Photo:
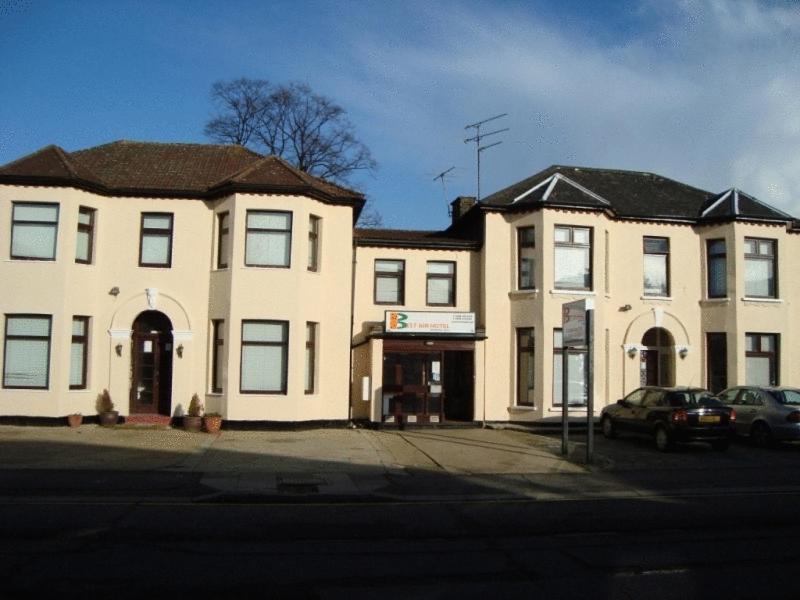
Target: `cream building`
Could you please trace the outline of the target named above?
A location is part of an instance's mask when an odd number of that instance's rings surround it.
[[[587,389],[593,389],[596,411],[644,384],[695,385],[716,390],[745,382],[795,384],[793,336],[798,327],[793,270],[800,230],[793,218],[736,189],[715,194],[649,173],[553,166],[476,203],[467,197],[453,202],[453,224],[445,232],[353,229],[364,200],[360,194],[303,174],[282,161],[233,146],[121,142],[68,153],[53,145],[0,168],[0,230],[9,237],[0,250],[3,379],[0,391],[0,415],[57,417],[73,412],[94,413],[95,396],[106,388],[127,420],[181,416],[194,392],[229,421],[348,421],[440,423],[448,421],[535,421],[559,418],[561,411],[561,317],[563,303],[584,299],[594,304],[593,346],[568,351],[568,395],[571,415],[585,418]],[[594,369],[591,383],[585,377],[590,356]]]

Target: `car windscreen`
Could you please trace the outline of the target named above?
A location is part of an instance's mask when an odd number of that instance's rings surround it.
[[[704,408],[714,408],[724,406],[721,402],[709,392],[705,391],[688,391],[684,392],[674,392],[670,394],[669,401],[669,405],[673,407]]]
[[[775,393],[775,395],[781,404],[797,406],[800,406],[800,391],[794,390],[782,390],[779,392]]]

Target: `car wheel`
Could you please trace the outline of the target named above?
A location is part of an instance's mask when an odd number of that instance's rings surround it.
[[[662,424],[656,427],[654,434],[655,442],[658,451],[665,452],[670,450],[673,448],[674,444],[667,430]]]
[[[759,422],[754,424],[751,431],[751,440],[755,446],[764,448],[772,445],[773,439],[771,431],[767,425],[763,422]]]
[[[726,440],[716,440],[711,443],[712,448],[717,451],[726,451],[730,446],[730,440],[724,439]]]
[[[611,439],[616,437],[617,433],[616,428],[611,418],[607,415],[603,417],[601,424],[603,434],[605,438]]]

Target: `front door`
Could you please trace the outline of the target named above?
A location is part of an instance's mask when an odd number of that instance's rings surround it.
[[[139,316],[134,323],[132,339],[132,352],[130,406],[130,414],[170,414],[172,378],[172,345],[171,324],[165,315],[156,311],[147,311]]]
[[[641,368],[640,385],[645,386],[655,386],[659,385],[659,354],[658,350],[650,350],[641,350]]]
[[[442,353],[388,352],[384,354],[383,384],[384,396],[384,416],[414,415],[418,422],[438,422],[441,416],[443,395],[442,376]]]

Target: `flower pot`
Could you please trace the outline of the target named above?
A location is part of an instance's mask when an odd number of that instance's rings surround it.
[[[212,415],[208,416],[203,416],[203,425],[206,432],[211,433],[217,433],[220,431],[222,422],[222,417],[218,415]]]
[[[187,415],[183,417],[183,425],[185,430],[189,432],[200,432],[202,423],[202,416],[191,416]]]
[[[108,411],[99,413],[99,425],[106,427],[112,427],[116,425],[118,421],[119,413],[118,411]]]
[[[77,413],[75,414],[71,414],[67,416],[68,425],[73,428],[79,427],[82,423],[82,414]]]

